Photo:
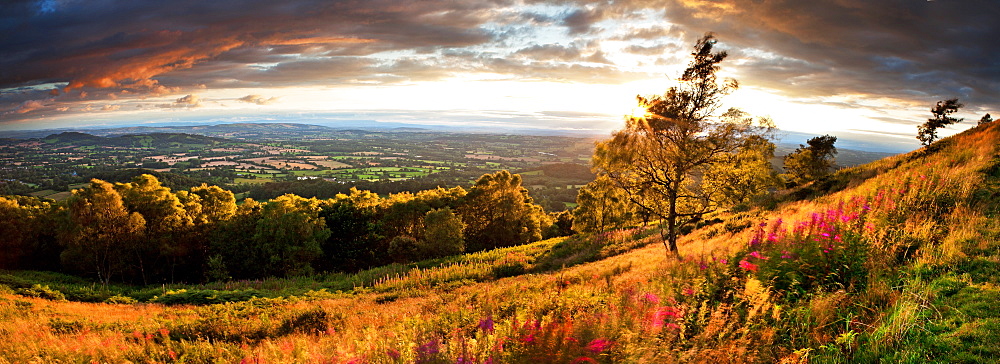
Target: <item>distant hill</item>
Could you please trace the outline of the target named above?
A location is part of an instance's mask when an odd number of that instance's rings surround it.
[[[106,142],[106,138],[84,133],[76,132],[62,132],[62,133],[50,135],[40,140],[48,144],[65,145],[73,144],[78,145],[94,145]]]
[[[77,132],[63,132],[58,134],[53,134],[41,139],[41,142],[57,146],[67,146],[71,145],[80,146],[132,147],[137,148],[153,148],[166,150],[196,146],[202,147],[230,142],[225,139],[194,134],[174,133],[163,133],[131,134],[112,137],[105,137]]]

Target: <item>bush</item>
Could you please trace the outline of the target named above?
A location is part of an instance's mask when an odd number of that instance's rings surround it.
[[[64,301],[66,300],[65,295],[59,291],[50,289],[49,286],[45,285],[34,284],[29,288],[20,288],[15,290],[16,293],[23,296],[47,299],[51,300]]]
[[[254,298],[264,296],[261,292],[253,289],[243,290],[224,291],[208,290],[191,290],[182,289],[174,291],[169,291],[162,295],[154,297],[150,302],[154,303],[169,304],[191,304],[200,305],[247,301]]]
[[[103,302],[113,304],[134,304],[138,302],[136,299],[126,296],[116,295],[108,298]]]
[[[334,315],[332,315],[320,307],[316,307],[299,313],[284,321],[277,331],[277,335],[286,335],[294,333],[317,334],[326,332],[331,328],[334,321]]]

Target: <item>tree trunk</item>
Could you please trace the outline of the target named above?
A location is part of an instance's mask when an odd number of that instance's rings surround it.
[[[677,223],[677,205],[678,193],[677,189],[679,185],[676,180],[671,183],[670,189],[668,197],[669,207],[667,218],[667,225],[668,229],[667,236],[667,241],[664,243],[667,244],[668,257],[672,252],[674,256],[679,256],[677,245],[677,232],[678,228]]]

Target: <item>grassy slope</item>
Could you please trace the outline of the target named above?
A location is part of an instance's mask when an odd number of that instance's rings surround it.
[[[0,343],[0,362],[48,361],[227,362],[258,359],[265,362],[448,362],[879,362],[980,362],[997,360],[1000,317],[998,279],[998,197],[1000,124],[977,128],[941,142],[931,151],[920,151],[845,170],[824,184],[810,187],[818,198],[785,204],[773,211],[720,216],[726,221],[696,231],[681,241],[682,260],[666,258],[659,243],[636,248],[653,239],[640,230],[541,242],[530,246],[370,271],[357,276],[333,276],[317,283],[280,280],[197,287],[205,289],[253,289],[292,296],[204,306],[62,302],[9,294],[0,294]],[[346,282],[365,287],[348,294],[327,293]],[[121,294],[143,295],[121,288]]]

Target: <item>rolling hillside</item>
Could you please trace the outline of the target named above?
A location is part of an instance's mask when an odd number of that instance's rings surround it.
[[[18,271],[0,277],[0,342],[0,362],[139,362],[524,363],[619,363],[624,362],[683,363],[992,362],[1000,359],[1000,309],[994,304],[1000,296],[1000,223],[1000,123],[977,127],[914,152],[839,171],[829,179],[783,195],[785,201],[770,210],[722,213],[705,220],[715,222],[690,233],[680,241],[681,259],[666,256],[652,227],[548,240],[524,246],[314,279],[284,279],[219,283],[193,287],[102,288],[56,275]],[[110,303],[66,302],[63,298],[103,301]]]

